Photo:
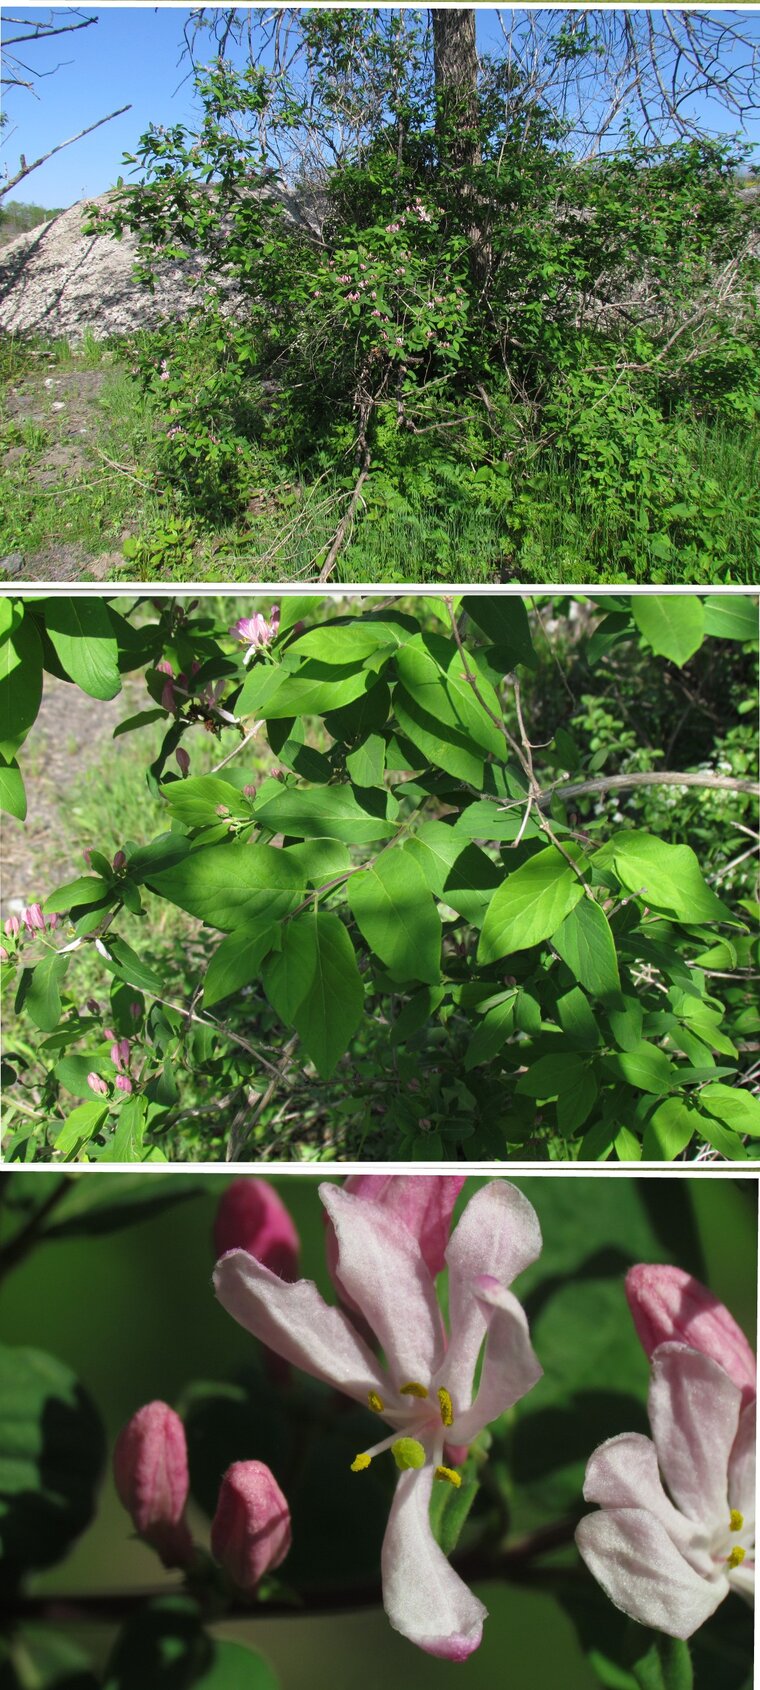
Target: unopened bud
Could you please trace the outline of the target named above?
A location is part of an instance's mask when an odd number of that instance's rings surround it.
[[[122,1074],[117,1074],[115,1081],[115,1088],[125,1094],[131,1094],[133,1090],[132,1080],[127,1076]]]
[[[176,709],[176,703],[173,685],[171,679],[167,679],[162,687],[161,698],[161,707],[172,714]]]
[[[22,919],[28,931],[32,932],[36,930],[44,930],[45,926],[45,919],[39,902],[25,908],[22,912]]]
[[[126,866],[127,862],[126,853],[122,850],[118,850],[113,857],[113,868],[116,873],[121,872]]]
[[[211,1545],[213,1556],[242,1591],[254,1591],[266,1572],[280,1566],[291,1546],[291,1524],[288,1504],[270,1469],[259,1460],[234,1463],[223,1477],[211,1532]]]
[[[6,936],[16,939],[20,931],[20,924],[19,920],[15,915],[6,920],[4,929]]]
[[[92,1071],[87,1074],[87,1084],[94,1093],[99,1096],[107,1096],[108,1092],[108,1085],[96,1072]]]
[[[165,1566],[186,1566],[192,1558],[192,1541],[184,1516],[189,1488],[187,1450],[184,1428],[178,1415],[165,1403],[156,1401],[143,1406],[119,1433],[114,1450],[113,1467],[117,1492],[139,1535],[155,1548]]]
[[[178,747],[175,753],[175,758],[178,766],[183,777],[187,776],[190,766],[190,758],[188,752],[182,747]]]
[[[626,1275],[626,1294],[637,1333],[649,1360],[658,1345],[671,1341],[683,1343],[709,1357],[722,1367],[749,1401],[756,1395],[756,1361],[749,1342],[726,1307],[700,1282],[678,1267],[660,1264],[636,1264]]]
[[[244,1249],[284,1281],[292,1282],[298,1278],[299,1236],[291,1216],[276,1191],[266,1180],[245,1176],[235,1180],[227,1187],[220,1200],[214,1225],[214,1244],[217,1257],[235,1248]]]
[[[130,1045],[128,1039],[121,1039],[112,1044],[109,1054],[110,1059],[116,1068],[120,1070],[128,1064]]]
[[[6,962],[10,960],[9,953],[4,946],[0,946],[0,962]]]

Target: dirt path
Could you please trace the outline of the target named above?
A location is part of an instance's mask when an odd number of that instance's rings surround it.
[[[66,795],[72,784],[100,762],[117,723],[128,713],[123,692],[107,703],[88,698],[76,687],[46,674],[41,710],[19,757],[27,792],[28,806],[27,821],[23,824],[7,816],[2,816],[2,908],[4,917],[44,895],[58,882],[86,870],[81,860],[72,862],[68,839]]]

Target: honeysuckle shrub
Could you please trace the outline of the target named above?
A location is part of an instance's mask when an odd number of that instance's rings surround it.
[[[362,142],[283,194],[282,164],[310,124],[330,132],[329,74],[340,76],[339,23],[311,22],[315,107],[259,66],[242,72],[222,59],[198,73],[195,86],[203,117],[196,128],[151,126],[126,162],[133,176],[95,226],[119,235],[126,227],[139,235],[138,278],[149,285],[158,260],[201,253],[210,261],[188,320],[140,343],[136,362],[161,420],[156,445],[159,480],[188,500],[202,522],[243,518],[263,486],[283,502],[283,529],[298,521],[299,505],[286,491],[335,476],[347,502],[359,473],[366,471],[354,543],[341,560],[346,579],[361,579],[362,524],[396,525],[426,510],[425,579],[450,578],[439,543],[483,509],[501,536],[501,561],[510,578],[536,580],[538,513],[566,477],[579,509],[595,512],[586,534],[562,534],[570,556],[581,550],[588,578],[704,581],[746,579],[757,523],[750,487],[738,494],[711,467],[701,431],[717,428],[749,440],[758,418],[757,201],[738,191],[743,145],[728,138],[644,144],[624,127],[619,147],[582,160],[556,115],[521,90],[506,64],[483,62],[475,122],[477,148],[469,162],[439,142],[428,59],[410,24],[401,57],[392,30],[368,16],[366,51],[387,56],[388,96],[383,120]],[[499,560],[477,557],[467,540],[462,564],[488,578]]]
[[[232,1247],[246,1204],[222,1205],[219,1176],[6,1170],[0,1176],[0,1272],[7,1286],[0,1363],[2,1672],[10,1690],[41,1690],[70,1681],[85,1690],[189,1687],[264,1690],[310,1682],[326,1617],[348,1659],[382,1661],[402,1690],[448,1679],[458,1668],[427,1657],[391,1630],[381,1608],[380,1549],[399,1475],[391,1453],[376,1456],[368,1470],[351,1472],[356,1451],[378,1437],[377,1414],[276,1359],[230,1319],[211,1291],[212,1233],[226,1206],[223,1246]],[[544,1377],[459,1456],[460,1487],[436,1483],[429,1526],[455,1571],[491,1609],[467,1671],[476,1690],[487,1690],[507,1662],[517,1681],[528,1671],[538,1690],[554,1690],[557,1680],[638,1690],[749,1690],[752,1678],[752,1616],[733,1592],[685,1644],[625,1619],[582,1564],[572,1538],[589,1505],[582,1495],[587,1464],[602,1439],[647,1435],[648,1362],[626,1303],[625,1275],[641,1262],[655,1281],[660,1263],[693,1275],[724,1301],[753,1341],[756,1190],[753,1182],[687,1180],[522,1178],[515,1182],[541,1225],[541,1254],[513,1282]],[[122,1428],[148,1403],[165,1403],[175,1445],[186,1440],[194,1554],[179,1554],[188,1576],[161,1569],[161,1549],[132,1539],[157,1536],[140,1516],[135,1526],[115,1496],[111,1467],[132,1511]],[[248,1462],[264,1463],[285,1495],[292,1519],[292,1547],[280,1566],[247,1595],[219,1565],[219,1538],[211,1530],[224,1472]],[[301,1176],[270,1181],[292,1216],[293,1274],[312,1278],[327,1301],[335,1304],[316,1180]],[[485,1185],[468,1179],[452,1216],[454,1229]],[[257,1234],[238,1231],[236,1240],[254,1252]],[[342,1629],[353,1608],[361,1612],[361,1628]],[[445,1271],[436,1281],[444,1310],[447,1300]]]
[[[135,826],[108,840],[89,834],[63,885],[30,885],[26,903],[4,910],[3,958],[11,1020],[5,1043],[6,1155],[12,1159],[334,1158],[603,1160],[754,1159],[760,1120],[756,1083],[755,721],[757,604],[748,596],[647,595],[583,601],[475,594],[443,600],[287,596],[242,615],[239,601],[28,598],[4,601],[4,797],[13,816],[24,818],[23,768],[47,673],[99,701],[128,694],[114,737],[135,733],[128,799]]]

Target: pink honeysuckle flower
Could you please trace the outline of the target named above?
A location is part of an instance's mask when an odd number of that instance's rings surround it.
[[[280,613],[278,604],[271,607],[269,621],[259,611],[247,618],[240,618],[230,629],[230,634],[248,647],[244,657],[244,664],[248,663],[255,654],[256,650],[268,646],[275,638],[279,627]]]
[[[392,1450],[400,1471],[382,1551],[383,1599],[391,1625],[431,1655],[462,1661],[480,1644],[486,1609],[451,1567],[434,1539],[429,1518],[430,1497],[436,1479],[459,1486],[461,1476],[443,1462],[445,1445],[468,1445],[488,1424],[521,1398],[542,1377],[522,1308],[507,1286],[541,1251],[541,1233],[533,1207],[516,1188],[501,1179],[484,1186],[471,1198],[448,1244],[450,1336],[444,1327],[433,1280],[417,1239],[397,1212],[326,1182],[318,1190],[337,1237],[339,1280],[386,1358],[384,1366],[358,1332],[350,1314],[326,1304],[312,1281],[287,1284],[242,1249],[224,1255],[214,1275],[217,1296],[227,1311],[272,1350],[291,1363],[369,1407],[390,1429],[390,1434],[355,1456],[351,1469],[359,1475],[385,1450]],[[476,1365],[485,1338],[486,1344],[478,1392],[473,1398]]]
[[[219,1202],[214,1225],[214,1242],[217,1258],[236,1248],[244,1249],[282,1279],[293,1282],[298,1275],[300,1241],[294,1222],[275,1189],[265,1180],[256,1177],[244,1176],[235,1180],[226,1188]]]
[[[133,1085],[131,1080],[128,1076],[121,1074],[117,1074],[114,1082],[116,1089],[127,1095],[131,1094],[133,1090]]]
[[[113,1043],[109,1052],[110,1059],[114,1066],[119,1070],[128,1066],[130,1051],[130,1045],[128,1040],[124,1038]]]
[[[754,1596],[755,1526],[755,1398],[742,1405],[742,1390],[712,1357],[681,1343],[665,1342],[653,1352],[648,1405],[652,1439],[633,1433],[611,1438],[594,1452],[586,1468],[584,1499],[600,1504],[600,1511],[581,1520],[575,1538],[586,1565],[616,1606],[641,1624],[685,1640],[707,1620],[733,1588],[752,1603]]]
[[[249,1460],[233,1464],[224,1475],[211,1528],[211,1547],[214,1558],[226,1571],[240,1589],[249,1592],[254,1591],[265,1573],[278,1567],[288,1554],[292,1542],[290,1512],[287,1501],[270,1469],[261,1461]]]
[[[424,1260],[433,1278],[443,1269],[454,1207],[465,1181],[465,1175],[387,1175],[362,1174],[349,1176],[342,1189],[365,1200],[380,1204],[388,1213],[398,1216],[417,1240]],[[336,1235],[328,1219],[326,1225],[326,1254],[328,1271],[344,1303],[351,1305],[338,1271],[338,1249]]]
[[[22,920],[28,932],[44,930],[45,926],[45,919],[40,903],[35,903],[30,906],[25,907],[22,912]]]
[[[12,916],[5,921],[4,928],[6,936],[14,939],[18,937],[20,932],[20,923],[18,917]]]
[[[98,1096],[108,1096],[108,1084],[94,1071],[90,1071],[87,1076],[87,1083],[90,1089]]]
[[[0,946],[0,961],[4,962],[8,962],[10,959],[10,954],[4,946]]]
[[[726,1307],[707,1288],[685,1271],[675,1266],[660,1264],[637,1264],[627,1273],[625,1290],[637,1334],[649,1359],[660,1344],[670,1341],[680,1342],[710,1357],[720,1365],[743,1393],[745,1402],[756,1395],[756,1360],[749,1342]]]
[[[138,1410],[118,1435],[114,1449],[113,1468],[117,1492],[139,1535],[156,1549],[165,1567],[188,1566],[193,1554],[192,1540],[185,1519],[185,1508],[189,1491],[187,1451],[184,1427],[178,1415],[164,1402],[154,1401]]]

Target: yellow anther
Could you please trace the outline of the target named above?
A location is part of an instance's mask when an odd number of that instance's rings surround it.
[[[371,1456],[366,1453],[359,1453],[351,1464],[351,1472],[360,1472],[367,1469],[371,1463]]]
[[[735,1532],[740,1531],[744,1525],[744,1516],[737,1509],[732,1509],[730,1513],[730,1531]]]
[[[462,1480],[461,1475],[453,1469],[443,1465],[438,1465],[435,1469],[435,1478],[447,1482],[457,1489],[461,1486]]]
[[[448,1428],[452,1425],[454,1420],[452,1400],[448,1391],[444,1388],[439,1388],[437,1393],[440,1407],[441,1420],[444,1427]]]
[[[425,1452],[421,1443],[417,1439],[407,1437],[397,1440],[392,1446],[392,1452],[398,1468],[402,1471],[422,1468],[425,1463]]]
[[[428,1396],[428,1389],[421,1383],[414,1381],[410,1381],[400,1387],[400,1394],[426,1400]]]
[[[741,1565],[745,1558],[746,1553],[745,1549],[740,1546],[736,1546],[731,1552],[727,1559],[726,1563],[729,1571]]]
[[[369,1408],[374,1412],[380,1414],[384,1413],[384,1403],[376,1391],[370,1391],[368,1394],[368,1400]]]

